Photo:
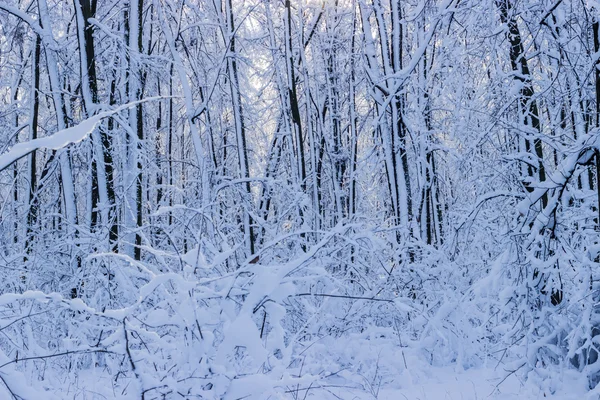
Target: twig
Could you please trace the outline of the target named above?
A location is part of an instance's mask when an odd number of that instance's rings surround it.
[[[102,353],[110,353],[112,352],[102,349],[97,350],[91,350],[69,351],[48,355],[36,356],[32,357],[28,357],[12,360],[1,365],[0,364],[0,369],[10,364],[24,361],[33,360],[37,360],[57,357],[66,355],[75,354],[79,354]]]
[[[547,12],[542,18],[540,22],[540,24],[546,24],[545,20],[551,15],[554,11],[562,2],[562,0],[558,0]]]
[[[44,314],[50,311],[49,310],[43,311],[37,313],[31,314],[26,315],[16,319],[4,326],[0,328],[0,332],[1,331],[9,327],[15,323],[27,318],[43,314]]]
[[[519,370],[524,366],[527,364],[525,363],[522,364],[522,365],[517,368],[513,370],[507,375],[496,385],[494,389],[490,394],[489,396],[491,396],[506,379],[515,373]]]
[[[5,379],[0,375],[0,379],[6,387],[7,389],[10,393],[12,397],[16,400],[22,399],[22,397],[15,394],[7,383]]]
[[[365,300],[385,302],[392,303],[394,302],[394,300],[388,299],[381,299],[370,297],[353,296],[345,295],[322,294],[308,293],[300,293],[293,296],[309,296],[324,297],[339,298],[359,300]]]
[[[126,318],[124,318],[122,322],[124,331],[125,341],[125,347],[127,355],[133,372],[135,376],[140,383],[141,387],[140,388],[142,391],[141,395],[141,399],[144,400],[145,398],[145,394],[146,392],[143,387],[142,381],[138,373],[129,348],[129,342],[127,330],[126,325]]]

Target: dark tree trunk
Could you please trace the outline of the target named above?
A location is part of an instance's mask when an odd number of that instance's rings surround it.
[[[530,126],[536,131],[538,135],[542,135],[539,112],[537,104],[533,97],[534,93],[530,72],[525,54],[521,37],[516,18],[511,13],[513,7],[512,0],[497,0],[497,5],[500,11],[501,22],[508,25],[508,37],[510,44],[510,57],[512,69],[515,72],[514,79],[521,83],[520,100],[521,109],[524,114],[524,124]],[[525,143],[526,147],[525,151],[534,155],[538,159],[537,172],[539,181],[543,183],[546,179],[546,175],[543,160],[542,140],[538,137],[533,139],[533,146],[530,139],[526,138]],[[533,165],[528,165],[528,173],[529,177],[534,177],[535,172]],[[542,198],[542,207],[546,206],[549,200],[546,193]]]

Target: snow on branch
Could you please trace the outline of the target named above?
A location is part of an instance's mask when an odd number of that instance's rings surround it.
[[[518,210],[521,215],[526,215],[529,208],[539,201],[545,193],[558,189],[562,189],[567,183],[576,170],[577,165],[588,163],[593,155],[593,150],[600,150],[599,131],[595,129],[588,134],[582,137],[572,146],[570,151],[566,152],[568,155],[557,167],[553,174],[550,175],[549,179],[527,195],[525,199],[519,203]]]
[[[16,144],[7,152],[0,156],[0,172],[4,170],[13,163],[33,152],[42,148],[58,150],[67,146],[73,143],[78,143],[87,137],[103,119],[111,116],[116,113],[134,106],[140,103],[153,100],[158,100],[166,97],[153,97],[138,101],[128,103],[113,110],[101,112],[89,118],[84,120],[75,126],[59,131],[49,136],[28,141]]]

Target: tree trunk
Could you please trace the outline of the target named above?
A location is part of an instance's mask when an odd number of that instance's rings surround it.
[[[28,200],[29,208],[27,218],[27,228],[25,250],[28,254],[31,241],[33,238],[33,226],[37,223],[38,207],[36,199],[37,179],[37,173],[36,152],[34,151],[30,154],[29,177],[29,187]],[[34,54],[34,58],[32,68],[33,77],[32,100],[32,110],[30,132],[30,139],[33,140],[37,139],[39,109],[40,69],[41,39],[39,35],[36,35]]]
[[[516,18],[511,13],[513,7],[512,0],[495,0],[500,11],[501,22],[508,25],[508,37],[510,44],[510,59],[512,68],[515,73],[513,79],[521,83],[520,96],[520,105],[523,116],[523,123],[527,126],[531,126],[537,133],[540,137],[542,135],[540,119],[537,103],[533,98],[534,92],[530,72],[525,54],[521,37]],[[525,138],[525,151],[534,155],[537,159],[537,171],[539,182],[545,182],[546,176],[543,160],[542,138],[538,137],[533,139],[533,147],[530,138]],[[534,177],[535,172],[533,165],[528,165],[527,170],[529,177]],[[546,206],[548,202],[547,194],[544,194],[542,201],[542,207]]]
[[[232,0],[226,0],[226,16],[228,28],[228,37],[231,56],[229,56],[228,61],[229,81],[230,81],[237,142],[240,173],[241,177],[246,180],[245,185],[247,199],[245,199],[246,207],[250,207],[252,202],[252,198],[247,150],[246,135],[246,130],[240,90],[236,53],[235,33],[234,16],[232,6]],[[244,215],[244,234],[248,236],[248,243],[250,255],[255,253],[254,225],[252,217],[249,211],[245,208]]]

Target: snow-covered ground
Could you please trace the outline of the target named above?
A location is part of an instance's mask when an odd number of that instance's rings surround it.
[[[506,378],[506,372],[490,369],[475,369],[464,371],[458,371],[450,367],[443,368],[433,367],[428,370],[415,371],[410,369],[399,374],[392,388],[373,388],[372,393],[368,393],[368,385],[361,390],[349,388],[327,388],[309,395],[305,398],[321,399],[328,398],[336,399],[369,400],[482,400],[486,399],[503,400],[524,400],[545,399],[568,400],[595,400],[600,398],[597,393],[586,393],[585,383],[574,376],[558,376],[543,386],[556,385],[554,392],[549,388],[544,389],[534,383],[532,379],[526,381],[514,373]],[[331,393],[331,397],[324,395],[325,390]]]
[[[530,374],[526,381],[518,372],[513,374],[502,369],[480,368],[459,371],[454,367],[427,367],[417,362],[418,366],[401,371],[384,385],[379,381],[365,376],[363,382],[351,384],[340,379],[339,383],[332,381],[296,386],[271,382],[278,388],[267,388],[271,385],[258,374],[255,381],[252,378],[245,380],[242,391],[248,391],[240,397],[240,391],[234,389],[218,399],[232,400],[236,399],[255,400],[277,399],[362,400],[523,400],[551,399],[558,400],[600,400],[599,390],[590,391],[586,390],[586,380],[572,370],[544,381],[536,380],[537,376]],[[43,384],[35,390],[14,380],[11,382],[18,391],[32,399],[115,399],[124,400],[136,398],[135,394],[122,387],[115,386],[114,381],[87,373],[80,373],[66,391],[58,391]],[[9,399],[12,395],[0,384],[0,399]],[[414,361],[412,357],[407,360]],[[47,391],[41,388],[45,386]]]

